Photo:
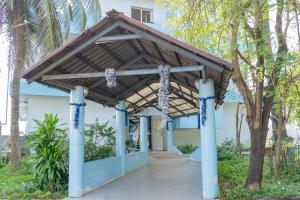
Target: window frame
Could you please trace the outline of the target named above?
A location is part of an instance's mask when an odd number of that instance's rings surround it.
[[[138,21],[145,23],[153,23],[153,9],[143,8],[141,7],[131,6],[131,19],[132,17],[132,9],[135,9],[140,11],[140,19]],[[148,22],[144,22],[143,19],[143,11],[149,11],[150,13],[150,21]]]

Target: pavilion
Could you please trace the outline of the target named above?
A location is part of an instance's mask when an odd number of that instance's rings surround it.
[[[70,142],[69,155],[69,197],[79,197],[87,192],[100,186],[111,180],[124,175],[148,163],[147,121],[142,110],[147,107],[153,107],[160,110],[158,103],[159,83],[158,65],[169,65],[171,71],[169,79],[169,98],[168,145],[168,150],[172,152],[172,120],[176,117],[194,115],[198,113],[200,107],[202,121],[199,132],[200,138],[202,181],[202,193],[204,198],[214,198],[218,197],[216,137],[214,113],[217,106],[222,104],[231,75],[235,66],[231,63],[188,45],[168,35],[162,33],[144,24],[126,16],[112,9],[104,19],[75,38],[46,56],[25,71],[22,75],[29,83],[36,82],[65,91],[70,92],[70,131],[69,138]],[[116,156],[108,159],[84,163],[84,106],[85,98],[104,105],[116,108],[116,136],[117,140],[116,151]],[[126,112],[132,122],[140,123],[140,142],[141,152],[133,154],[125,154]],[[104,72],[107,67],[116,69],[117,81],[117,88],[107,88]]]

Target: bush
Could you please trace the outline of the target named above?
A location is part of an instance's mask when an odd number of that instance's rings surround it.
[[[218,160],[228,160],[236,158],[238,156],[237,149],[235,142],[232,140],[225,140],[220,147],[217,148],[217,152]]]
[[[127,153],[136,152],[138,148],[139,150],[140,148],[140,147],[138,143],[136,145],[135,141],[131,140],[127,140],[126,143],[126,151]]]
[[[192,144],[187,144],[185,145],[181,145],[177,147],[183,154],[190,154],[197,149],[197,146],[193,146]]]
[[[270,175],[270,170],[269,166],[265,163],[263,174],[262,189],[248,190],[243,187],[246,181],[249,161],[249,156],[228,160],[218,161],[219,186],[220,190],[220,199],[228,200],[245,199],[261,199],[267,197],[271,199],[274,198],[285,198],[300,197],[300,168],[294,169],[293,174],[288,174],[283,172],[284,176],[279,180],[276,179],[276,177]]]
[[[115,156],[115,146],[116,142],[115,133],[114,129],[112,127],[108,127],[108,123],[102,124],[97,121],[96,119],[95,123],[90,124],[86,125],[85,135],[85,139],[86,141],[84,147],[85,154],[84,156],[85,162],[102,159],[110,157]]]
[[[48,191],[58,191],[63,189],[67,181],[67,152],[66,130],[58,128],[58,124],[59,120],[57,115],[45,114],[45,119],[42,121],[35,120],[37,130],[32,133],[31,142],[34,153],[32,157],[33,167],[33,173],[39,185],[44,189]]]

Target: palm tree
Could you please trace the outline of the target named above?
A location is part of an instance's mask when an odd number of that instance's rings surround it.
[[[0,3],[0,33],[5,33],[8,39],[10,44],[8,62],[12,70],[11,91],[11,122],[10,126],[11,154],[11,161],[14,166],[18,166],[21,160],[21,156],[19,132],[19,102],[20,74],[24,69],[35,61],[40,57],[52,50],[58,47],[68,38],[70,31],[77,32],[84,30],[86,28],[87,18],[86,13],[92,14],[97,20],[101,18],[100,0],[12,0],[2,0]]]

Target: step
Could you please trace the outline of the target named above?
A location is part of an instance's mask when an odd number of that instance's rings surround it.
[[[158,151],[151,151],[150,154],[150,156],[156,159],[180,159],[180,158],[177,154],[176,152],[159,151]]]

